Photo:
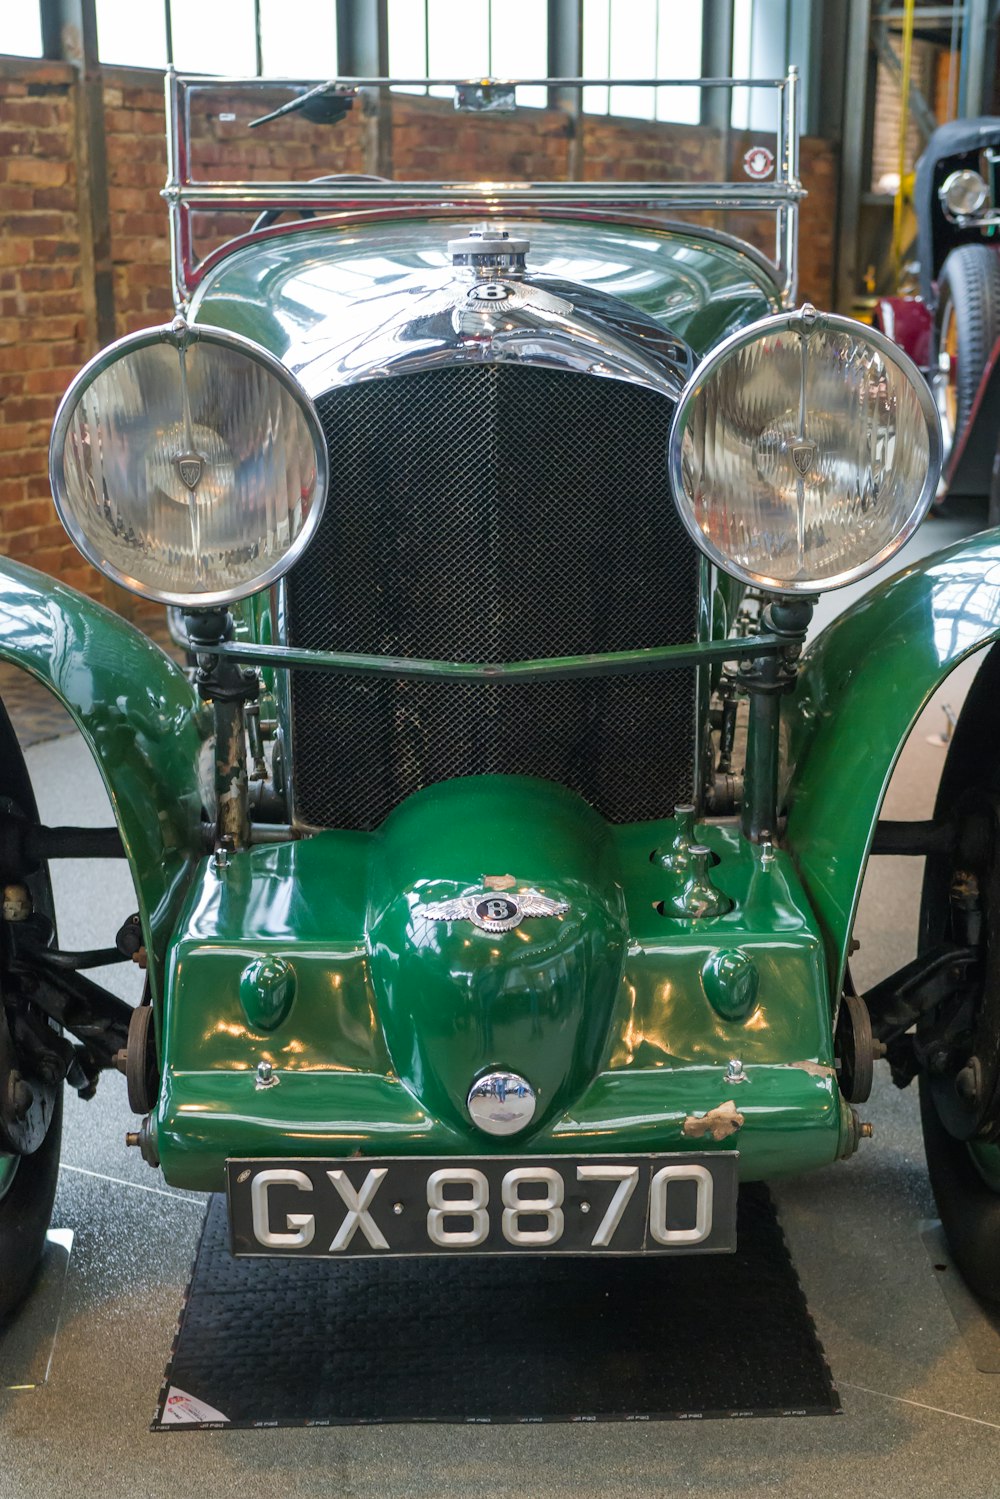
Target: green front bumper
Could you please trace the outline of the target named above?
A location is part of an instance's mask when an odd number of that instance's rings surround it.
[[[170,1184],[193,1190],[223,1190],[223,1164],[227,1157],[301,1157],[387,1156],[602,1154],[739,1149],[741,1180],[754,1180],[821,1167],[846,1152],[849,1129],[835,1079],[788,1065],[748,1067],[746,1082],[736,1089],[724,1085],[721,1066],[601,1074],[572,1110],[545,1132],[501,1140],[459,1131],[430,1116],[397,1078],[329,1072],[285,1072],[278,1087],[256,1092],[253,1074],[182,1073],[169,1076],[158,1111],[157,1137],[165,1174]],[[683,1121],[732,1098],[747,1121],[737,1135],[721,1142],[683,1136]]]
[[[801,1171],[828,1163],[852,1149],[852,1116],[839,1094],[833,1064],[830,1000],[821,940],[790,860],[780,853],[765,862],[729,824],[698,829],[719,858],[713,877],[734,903],[728,915],[694,921],[668,920],[656,910],[666,878],[650,852],[671,842],[672,822],[608,828],[577,797],[545,783],[499,777],[445,784],[410,799],[376,835],[335,832],[237,854],[223,873],[204,863],[172,948],[161,1029],[164,1080],[152,1124],[166,1180],[182,1188],[219,1190],[227,1156],[509,1155],[738,1150],[743,1180]],[[569,914],[529,921],[498,939],[470,924],[415,922],[420,904],[510,871],[522,882],[567,899]],[[467,1118],[464,1096],[475,1077],[497,1065],[522,1073],[538,1089],[539,1111],[534,1125],[518,1136],[483,1135]],[[711,979],[712,961],[738,947],[757,971],[756,999],[738,1019],[726,1018]],[[247,1007],[247,975],[261,959],[277,958],[293,970],[293,995],[281,988],[275,1006]],[[743,1117],[738,1132],[716,1140],[699,1129],[699,1117],[728,1103]],[[269,1063],[278,1083],[259,1087],[259,1063]],[[744,1080],[734,1081],[729,1063],[740,1061]]]

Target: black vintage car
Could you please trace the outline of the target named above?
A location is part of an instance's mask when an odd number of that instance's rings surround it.
[[[942,488],[949,496],[990,496],[989,524],[1000,524],[1000,482],[992,478],[1000,414],[1000,383],[995,356],[1000,332],[1000,207],[998,201],[1000,150],[1000,116],[950,121],[934,131],[916,167],[913,199],[917,217],[918,297],[886,297],[878,304],[874,322],[898,342],[928,374],[941,418],[946,463]]]

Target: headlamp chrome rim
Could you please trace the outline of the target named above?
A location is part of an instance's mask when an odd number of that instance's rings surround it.
[[[807,303],[799,308],[772,314],[733,333],[717,344],[695,369],[679,395],[668,439],[668,473],[674,505],[689,535],[708,560],[729,576],[767,594],[809,596],[842,588],[864,578],[888,562],[914,533],[935,499],[942,462],[943,447],[939,414],[929,385],[911,358],[881,331],[839,314],[818,312]],[[831,330],[862,337],[900,370],[913,388],[926,423],[928,438],[928,468],[921,490],[901,530],[869,560],[829,577],[788,581],[752,571],[729,558],[703,533],[684,498],[682,446],[689,413],[703,386],[733,354],[767,336],[782,331],[798,332],[807,328],[809,332]]]
[[[980,173],[970,168],[955,170],[945,178],[938,190],[938,197],[945,217],[953,223],[961,225],[974,220],[988,204],[990,192],[989,185]],[[955,206],[952,200],[956,195],[956,190],[973,182],[979,186],[975,203],[971,208],[963,209]]]
[[[109,344],[83,366],[71,382],[57,407],[49,447],[49,480],[57,513],[73,544],[99,572],[132,593],[150,601],[186,609],[227,607],[264,590],[284,576],[308,547],[322,518],[329,488],[329,460],[325,436],[315,405],[298,380],[277,357],[248,337],[215,326],[190,324],[180,315],[171,322],[126,335]],[[68,501],[63,464],[67,434],[81,398],[100,375],[130,353],[160,343],[167,343],[179,348],[201,343],[234,350],[257,363],[278,381],[299,406],[311,434],[316,463],[316,483],[309,510],[301,529],[284,554],[264,570],[249,588],[245,583],[233,587],[202,592],[188,592],[155,588],[131,576],[103,557],[83,530]]]

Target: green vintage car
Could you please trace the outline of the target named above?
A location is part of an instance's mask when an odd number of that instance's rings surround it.
[[[109,788],[116,828],[40,827],[23,758],[1,713],[0,851],[5,886],[0,955],[0,1310],[8,1313],[27,1282],[51,1211],[63,1082],[89,1095],[103,1068],[121,1067],[140,1123],[128,1139],[176,1188],[227,1192],[235,1254],[707,1253],[734,1249],[737,1183],[824,1166],[857,1150],[877,1056],[902,1086],[920,1077],[930,1171],[955,1253],[977,1292],[1000,1296],[1000,862],[998,858],[1000,651],[989,651],[954,736],[933,822],[880,823],[880,804],[900,748],[925,702],[959,661],[1000,638],[1000,542],[989,532],[881,583],[803,650],[815,598],[885,565],[926,513],[941,466],[938,414],[919,372],[880,332],[796,303],[797,139],[794,71],[772,84],[782,104],[775,154],[755,147],[742,183],[411,183],[352,177],[293,182],[205,180],[192,163],[206,79],[168,76],[175,321],[120,340],[80,372],[61,405],[52,440],[53,496],[71,536],[104,575],[172,608],[192,665],[186,671],[119,616],[27,567],[0,564],[0,656],[47,686],[78,724]],[[921,951],[908,968],[861,998],[846,968],[862,874],[872,851],[927,855]],[[126,857],[138,899],[85,954],[59,949],[46,870],[52,858]],[[235,83],[238,122],[284,107],[283,128],[342,117],[355,86]],[[146,965],[147,997],[134,1011],[86,977],[119,922],[118,949]],[[715,228],[669,219],[693,210],[775,217],[775,261]],[[195,223],[258,213],[254,226],[198,258]],[[461,87],[463,108],[496,108],[503,88]]]

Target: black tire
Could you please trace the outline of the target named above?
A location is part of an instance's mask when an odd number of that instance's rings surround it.
[[[20,1157],[12,1182],[0,1198],[0,1324],[9,1317],[32,1283],[45,1241],[56,1188],[62,1131],[62,1087],[57,1092],[51,1122],[41,1145],[32,1154]],[[0,701],[0,800],[13,805],[19,815],[38,822],[38,812],[27,768],[17,739],[2,701]],[[47,867],[43,866],[27,879],[34,907],[54,921],[54,907]],[[3,1000],[3,982],[0,974],[0,1004]]]
[[[984,1301],[1000,1306],[1000,1193],[990,1187],[973,1162],[968,1143],[949,1133],[935,1104],[928,1077],[920,1075],[921,1120],[929,1177],[952,1256],[971,1290]],[[994,647],[984,660],[971,687],[950,744],[936,800],[935,819],[943,819],[978,788],[1000,788],[1000,764],[987,763],[1000,744],[1000,647]],[[933,855],[925,861],[920,930],[921,951],[934,946],[949,936],[950,920],[949,890],[952,870],[951,856]],[[985,911],[986,927],[1000,923],[1000,912]]]
[[[952,1256],[966,1282],[980,1299],[994,1306],[1000,1306],[1000,1194],[988,1186],[974,1165],[967,1145],[948,1134],[937,1113],[925,1077],[920,1078],[921,1121],[929,1176]]]
[[[934,380],[935,395],[942,420],[946,457],[959,442],[967,425],[989,356],[1000,331],[1000,252],[987,244],[964,244],[953,250],[944,261],[939,279],[937,323],[938,370]]]
[[[51,1215],[58,1177],[62,1128],[62,1094],[60,1090],[51,1123],[43,1143],[33,1154],[20,1158],[11,1185],[0,1201],[0,1327],[15,1311],[32,1284],[43,1249]]]

